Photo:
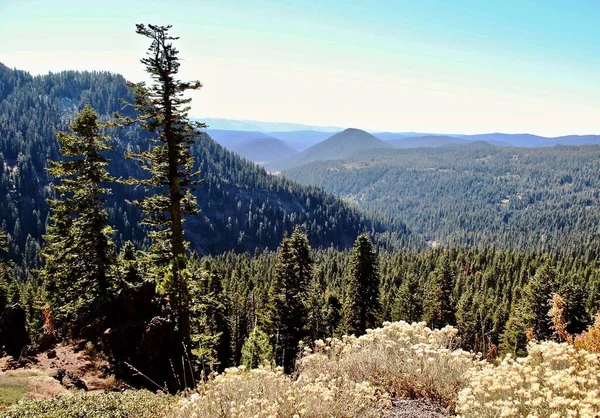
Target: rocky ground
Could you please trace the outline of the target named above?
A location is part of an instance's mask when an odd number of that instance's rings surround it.
[[[450,414],[438,405],[428,400],[415,400],[399,399],[393,401],[393,409],[391,414],[387,418],[444,418],[450,416]]]
[[[23,353],[19,359],[15,360],[9,356],[0,358],[0,409],[13,403],[23,398],[41,398],[50,397],[72,388],[95,392],[101,392],[118,389],[122,386],[110,372],[110,365],[103,356],[97,354],[91,346],[83,341],[66,344],[59,344],[52,348],[42,352]]]

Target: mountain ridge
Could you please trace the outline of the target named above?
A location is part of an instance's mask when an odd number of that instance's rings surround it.
[[[387,148],[391,148],[391,145],[367,132],[356,128],[349,128],[337,133],[327,139],[285,160],[277,161],[268,167],[278,170],[291,168],[318,161],[333,160],[350,157],[354,154],[368,149]]]

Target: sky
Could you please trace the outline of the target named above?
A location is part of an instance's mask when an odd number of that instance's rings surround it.
[[[192,116],[355,127],[375,131],[412,131],[445,133],[526,132],[550,136],[600,133],[600,0],[400,0],[394,1],[366,0],[267,1],[207,0],[119,0],[88,1],[84,0],[0,0],[0,63],[36,74],[72,69],[81,70],[105,70],[120,73],[133,82],[147,79],[139,62],[149,44],[135,32],[135,23],[171,24],[182,57],[181,78],[201,80],[204,88],[193,95]]]

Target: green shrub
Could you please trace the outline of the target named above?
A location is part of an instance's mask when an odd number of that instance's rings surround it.
[[[3,418],[145,418],[157,418],[170,416],[171,408],[176,398],[165,394],[155,394],[145,390],[135,391],[130,391],[99,394],[80,392],[73,394],[60,395],[46,399],[35,399],[23,400],[7,409],[3,414]]]

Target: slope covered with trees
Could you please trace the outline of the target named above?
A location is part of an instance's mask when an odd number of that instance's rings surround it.
[[[18,263],[21,277],[28,268],[41,268],[40,239],[46,228],[48,210],[45,200],[51,196],[48,186],[51,180],[45,170],[48,160],[56,160],[59,155],[55,132],[67,130],[77,111],[89,103],[98,113],[101,121],[108,121],[116,111],[134,117],[133,110],[119,102],[120,97],[131,103],[133,99],[123,76],[102,72],[64,72],[34,77],[23,71],[13,70],[0,65],[0,209],[2,227],[8,234],[10,254]],[[379,222],[370,221],[331,195],[313,187],[304,187],[283,179],[268,175],[264,170],[224,149],[207,135],[201,135],[190,150],[198,162],[202,180],[196,189],[200,214],[185,223],[186,235],[194,250],[204,253],[215,253],[233,249],[237,251],[253,251],[257,248],[275,248],[281,240],[285,231],[291,232],[295,224],[304,224],[314,245],[344,248],[349,246],[360,231],[383,232],[386,228]],[[123,184],[112,184],[108,202],[109,223],[116,229],[115,240],[118,244],[131,239],[142,247],[148,245],[140,223],[139,209],[129,203],[144,196],[142,188],[133,189]],[[134,126],[106,131],[113,139],[106,156],[109,161],[108,172],[114,177],[124,179],[131,177],[143,178],[144,174],[135,162],[124,158],[125,152],[140,152],[146,145],[146,133]],[[403,226],[399,224],[398,231],[404,231]]]
[[[267,167],[277,170],[283,170],[317,161],[336,160],[350,157],[360,152],[373,149],[384,148],[391,148],[391,145],[360,129],[348,128],[313,146],[287,159],[274,162]]]
[[[484,143],[474,143],[470,145],[423,149],[373,151],[342,161],[319,162],[289,170],[284,173],[286,177],[304,184],[315,185],[357,204],[360,208],[400,217],[412,231],[422,234],[433,245],[477,247],[489,247],[556,252],[573,252],[592,260],[600,256],[600,179],[597,166],[600,155],[600,146],[578,146],[529,149],[497,147]]]

